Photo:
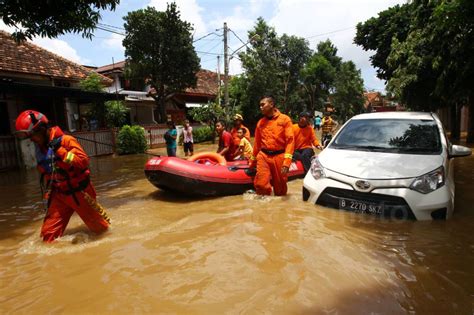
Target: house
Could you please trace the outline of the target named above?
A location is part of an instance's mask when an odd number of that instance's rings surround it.
[[[0,157],[11,156],[15,156],[14,148],[18,147],[11,135],[14,130],[15,118],[25,109],[35,109],[45,114],[53,124],[57,124],[66,131],[74,131],[79,129],[81,106],[86,106],[93,101],[110,99],[111,95],[107,93],[97,93],[85,92],[79,88],[79,81],[87,77],[93,71],[28,42],[18,44],[12,39],[9,33],[0,30],[0,130],[1,142],[10,148],[8,153],[0,152]],[[21,142],[21,150],[19,156],[23,156],[23,162],[30,164],[29,160],[35,159],[26,153],[31,149],[26,148],[25,142]],[[110,85],[114,82],[106,77],[102,77],[102,82],[106,85]],[[10,166],[13,162],[3,163],[0,158],[0,169]]]
[[[373,112],[396,111],[404,111],[405,109],[402,105],[397,102],[392,98],[383,95],[379,92],[369,91],[364,93],[365,100],[364,107],[368,112]]]
[[[145,84],[145,78],[132,80],[126,79],[124,75],[125,61],[119,62],[99,67],[95,71],[113,80],[113,84],[106,88],[107,92],[125,96],[125,104],[130,110],[130,123],[135,124],[145,125],[157,123],[155,117],[159,116],[156,101],[150,96],[155,91]],[[193,107],[197,104],[203,104],[215,99],[218,94],[218,74],[211,71],[202,69],[197,74],[197,83],[195,88],[188,88],[184,92],[172,94],[165,102],[167,118],[177,122],[181,122],[186,118],[187,108]]]

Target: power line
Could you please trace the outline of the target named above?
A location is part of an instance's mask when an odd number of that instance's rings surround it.
[[[125,29],[120,27],[115,26],[103,23],[98,23],[96,24],[100,26],[112,28],[120,30],[125,31]]]
[[[117,31],[106,28],[104,28],[100,26],[96,26],[97,29],[105,31],[116,34],[124,36],[126,36],[125,34]]]
[[[236,38],[240,40],[242,43],[243,44],[245,45],[246,43],[235,33],[232,29],[228,28],[228,30],[232,32]]]
[[[196,53],[204,54],[207,55],[205,54],[209,55],[220,56],[224,55],[221,53],[216,53],[206,52],[200,51],[196,51]]]
[[[332,31],[325,33],[323,33],[307,37],[304,39],[308,39],[316,37],[323,36],[336,33],[339,32],[345,31],[348,30],[355,28],[355,26],[351,26],[353,27],[350,27],[342,29]]]
[[[212,33],[209,33],[195,40],[193,40],[193,43],[203,39],[211,35],[221,36],[223,36],[219,34],[214,32],[210,32]],[[215,30],[217,31],[220,29]]]

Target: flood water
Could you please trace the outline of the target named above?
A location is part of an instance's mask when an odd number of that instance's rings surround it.
[[[151,185],[144,176],[143,169],[147,155],[93,158],[91,168],[100,203],[107,209],[112,220],[111,230],[102,236],[91,235],[78,216],[74,215],[63,238],[52,244],[43,244],[39,237],[43,215],[38,184],[38,177],[34,170],[22,173],[0,173],[0,314],[35,314],[52,313],[83,314],[176,313],[191,314],[254,313],[285,314],[365,314],[369,313],[474,314],[474,157],[456,159],[456,210],[452,220],[431,222],[389,221],[320,207],[301,201],[302,179],[289,183],[289,196],[257,199],[252,195],[246,195],[204,199],[187,199],[182,196],[165,193]],[[200,146],[199,151],[208,150],[211,146]]]

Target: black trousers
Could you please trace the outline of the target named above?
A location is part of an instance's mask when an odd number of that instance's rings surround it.
[[[303,149],[299,149],[294,151],[293,156],[293,160],[299,160],[303,163],[304,170],[306,174],[310,168],[311,164],[311,159],[314,155],[314,151],[313,148],[307,148]]]

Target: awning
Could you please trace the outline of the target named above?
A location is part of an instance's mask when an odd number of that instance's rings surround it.
[[[123,100],[125,96],[121,95],[111,94],[103,92],[90,92],[82,90],[77,88],[63,87],[39,85],[20,82],[10,82],[0,81],[0,92],[13,93],[27,93],[31,95],[47,96],[70,97],[75,97],[85,102],[92,101],[98,101],[115,100],[119,99]]]
[[[185,104],[186,108],[198,108],[203,106],[204,105],[206,104],[194,103],[187,103]]]

